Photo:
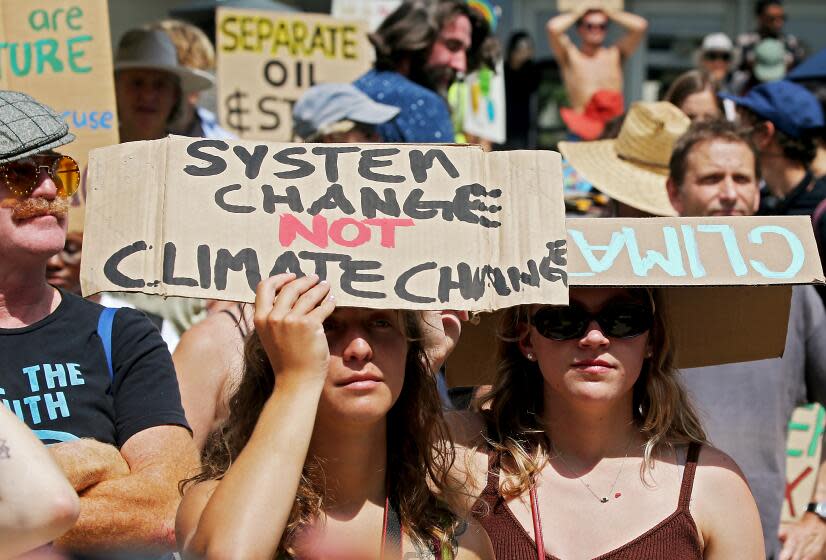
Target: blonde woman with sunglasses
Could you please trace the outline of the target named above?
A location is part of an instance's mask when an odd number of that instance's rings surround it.
[[[461,445],[455,473],[471,495],[467,504],[488,532],[498,558],[513,560],[592,558],[616,560],[637,559],[764,558],[762,535],[755,502],[739,469],[728,456],[708,445],[701,424],[676,375],[671,335],[657,295],[643,289],[609,288],[577,288],[570,291],[570,307],[530,305],[506,310],[501,323],[497,378],[492,391],[483,398],[479,413],[456,414],[449,420]]]

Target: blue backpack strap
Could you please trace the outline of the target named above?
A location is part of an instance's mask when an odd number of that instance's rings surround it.
[[[112,336],[113,322],[117,309],[115,308],[104,307],[100,314],[97,329],[97,333],[102,343],[107,363],[110,382],[114,383],[114,374],[112,360]]]

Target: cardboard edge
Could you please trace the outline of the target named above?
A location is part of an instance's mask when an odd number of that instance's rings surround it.
[[[99,276],[89,271],[88,259],[81,259],[80,279],[81,293],[83,297],[99,294],[102,290],[95,280]],[[90,149],[87,162],[87,186],[92,184],[92,177],[97,175],[98,171],[98,158],[96,154],[99,150],[107,148]],[[89,196],[94,192],[90,189],[87,193],[87,208],[88,206]],[[87,227],[84,227],[84,234],[88,231]],[[0,10],[2,10],[2,3],[0,3]],[[84,221],[84,226],[88,225]]]
[[[159,150],[161,158],[160,167],[162,173],[163,179],[158,190],[158,194],[159,198],[155,207],[157,212],[153,219],[155,226],[156,233],[155,244],[155,248],[161,248],[166,239],[167,223],[170,218],[166,212],[167,191],[169,187],[168,181],[169,173],[169,153],[173,142],[178,142],[176,138],[170,135],[163,139],[162,149]],[[164,250],[155,250],[155,267],[156,277],[162,278],[163,272],[163,266]],[[168,288],[165,282],[158,282],[157,289],[152,293],[163,296],[165,299],[169,294]]]

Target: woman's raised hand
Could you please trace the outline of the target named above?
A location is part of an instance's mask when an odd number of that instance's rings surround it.
[[[445,310],[441,311],[422,311],[422,335],[424,348],[429,362],[429,367],[433,373],[438,372],[457,345],[462,327],[462,322],[469,320],[468,311],[463,311]]]
[[[276,386],[294,382],[323,382],[326,377],[330,358],[328,345],[323,326],[324,321],[331,315],[336,306],[328,283],[319,281],[318,276],[312,275],[298,278],[292,273],[273,276],[261,282],[257,287],[254,318],[254,324],[276,376]]]

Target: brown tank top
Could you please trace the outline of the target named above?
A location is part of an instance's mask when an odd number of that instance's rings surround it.
[[[595,560],[635,560],[643,558],[650,560],[694,560],[703,558],[700,537],[689,509],[694,477],[701,444],[693,443],[689,445],[680,491],[678,505],[676,511],[646,532],[620,547],[599,556]],[[487,484],[474,509],[474,515],[490,536],[497,560],[538,560],[536,542],[515,517],[499,493],[500,454],[490,449]],[[545,559],[560,560],[554,556],[546,554]]]

